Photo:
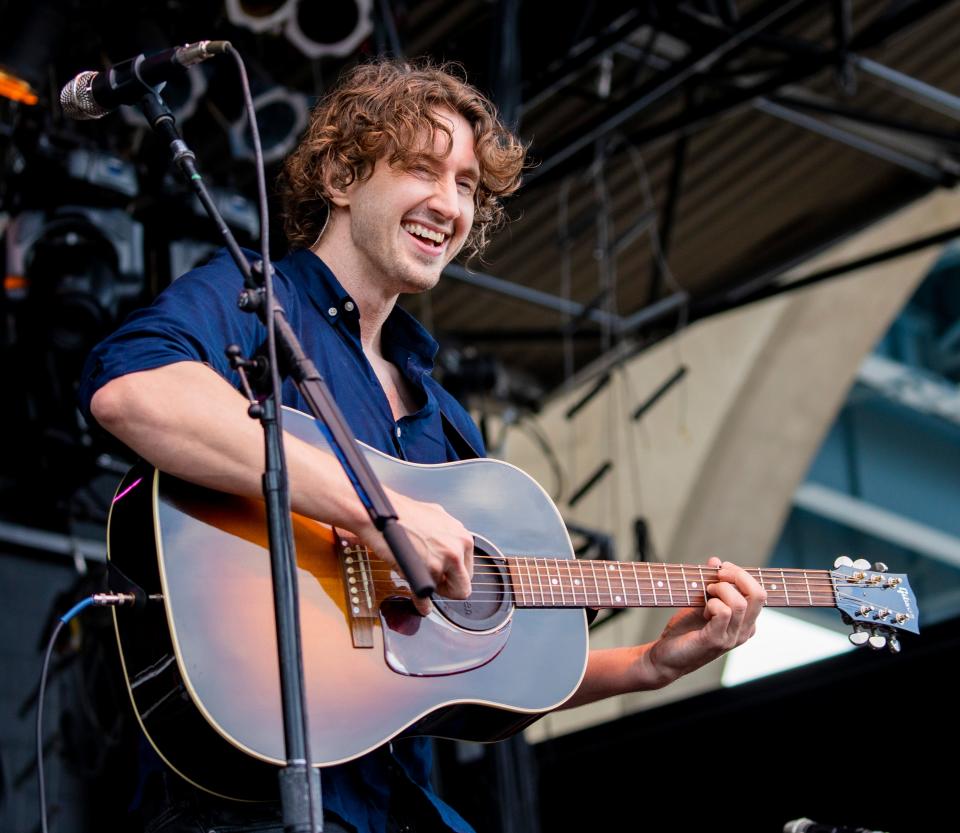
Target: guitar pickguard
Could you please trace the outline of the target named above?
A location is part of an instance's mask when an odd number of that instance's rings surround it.
[[[510,634],[510,618],[498,629],[485,632],[467,631],[449,622],[434,609],[426,618],[420,615],[408,599],[387,599],[381,606],[380,612],[386,662],[393,671],[403,675],[428,677],[454,674],[472,670],[488,663],[498,655],[506,644]]]

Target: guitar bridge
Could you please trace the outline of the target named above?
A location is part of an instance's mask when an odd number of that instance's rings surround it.
[[[334,528],[340,557],[341,573],[353,646],[357,648],[374,648],[373,627],[378,615],[375,602],[376,597],[368,550],[365,546],[358,544],[351,544]]]

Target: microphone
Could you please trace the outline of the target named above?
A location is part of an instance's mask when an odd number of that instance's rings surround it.
[[[67,83],[60,92],[60,103],[65,115],[72,119],[85,120],[101,118],[121,106],[137,104],[145,95],[154,92],[151,88],[175,76],[181,69],[201,62],[216,55],[225,53],[230,46],[230,41],[210,41],[206,40],[167,49],[147,55],[142,54],[111,67],[104,72],[84,71]]]
[[[834,825],[818,823],[806,818],[800,818],[788,822],[784,825],[783,833],[881,833],[881,831],[874,831],[861,827],[852,827],[845,825]]]

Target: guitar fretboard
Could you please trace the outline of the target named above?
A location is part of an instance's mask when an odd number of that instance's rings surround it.
[[[638,563],[522,557],[510,557],[506,559],[513,586],[514,602],[518,607],[552,608],[569,607],[616,608],[621,607],[700,607],[705,606],[705,587],[717,581],[717,568],[695,565]],[[825,570],[755,568],[746,570],[767,591],[767,607],[835,607],[836,589],[832,574]]]

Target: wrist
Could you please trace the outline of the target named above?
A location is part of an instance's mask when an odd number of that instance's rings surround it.
[[[654,690],[663,688],[675,681],[681,675],[670,668],[665,667],[658,660],[656,648],[659,642],[653,642],[639,647],[641,652],[638,661],[638,673],[640,688],[637,690]]]

